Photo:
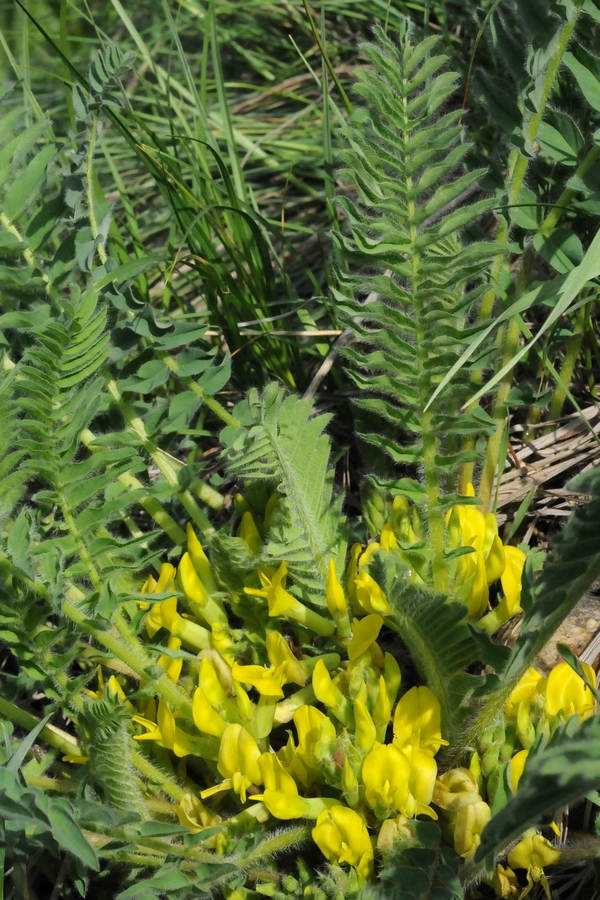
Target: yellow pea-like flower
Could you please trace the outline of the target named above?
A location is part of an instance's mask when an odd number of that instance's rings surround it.
[[[342,767],[341,778],[341,785],[345,800],[351,807],[355,807],[359,801],[359,784],[355,773],[347,756]]]
[[[524,749],[515,754],[510,761],[508,781],[513,794],[517,792],[518,784],[522,776],[529,753],[529,749]]]
[[[436,813],[428,806],[432,801],[437,775],[437,764],[431,753],[412,745],[407,745],[402,751],[409,761],[410,765],[410,772],[408,781],[409,795],[401,811],[408,819],[420,814],[424,814],[434,819],[438,818]]]
[[[537,696],[545,693],[547,679],[531,667],[530,667],[521,678],[511,693],[505,705],[505,713],[511,719],[516,720],[520,704],[524,701],[528,704],[531,704]]]
[[[442,809],[455,812],[465,806],[481,800],[477,778],[468,768],[459,767],[448,771],[438,777],[433,794],[433,802]]]
[[[391,705],[384,676],[379,677],[379,690],[373,710],[373,719],[377,732],[377,740],[383,743],[387,729],[391,716]]]
[[[561,852],[555,848],[542,835],[535,833],[522,839],[508,854],[508,862],[510,867],[514,869],[522,868],[527,870],[527,879],[529,884],[541,882],[549,898],[550,894],[544,872],[544,867],[555,864],[560,860]]]
[[[215,622],[225,626],[228,626],[228,619],[224,610],[208,593],[206,588],[197,573],[189,553],[184,553],[180,561],[177,570],[177,582],[189,605],[192,612],[196,617],[201,618],[210,626]]]
[[[384,551],[389,552],[399,547],[398,542],[395,535],[392,523],[388,522],[383,527],[381,530],[379,541],[381,547]]]
[[[276,668],[268,669],[262,666],[254,665],[242,666],[234,662],[232,668],[232,676],[235,681],[254,687],[262,696],[270,697],[281,699],[285,696],[281,686],[285,683],[287,662],[282,663]]]
[[[548,716],[555,717],[560,714],[567,718],[577,713],[581,721],[592,715],[595,707],[594,696],[583,680],[571,667],[567,662],[562,662],[553,668],[548,677],[546,688],[546,712]],[[596,685],[596,676],[592,667],[586,663],[580,663],[590,683]]]
[[[258,573],[262,585],[261,589],[244,588],[245,593],[255,596],[264,597],[267,601],[270,617],[284,615],[297,621],[321,636],[330,636],[336,629],[335,623],[326,619],[303,604],[285,589],[285,583],[287,576],[287,564],[283,561],[275,573],[259,568]]]
[[[347,612],[347,604],[343,589],[337,577],[334,562],[330,557],[328,567],[328,578],[326,588],[326,599],[328,608],[333,617],[344,616]]]
[[[341,638],[347,638],[351,630],[345,594],[337,576],[333,559],[329,558],[328,577],[326,588],[326,598],[328,609],[336,623],[338,633]]]
[[[225,780],[221,783],[201,792],[202,799],[224,790],[233,789],[239,796],[242,803],[246,803],[247,789],[253,785],[262,785],[262,777],[258,761],[261,754],[255,740],[245,728],[238,724],[232,724],[227,726],[222,735],[218,756],[218,770]]]
[[[199,686],[202,690],[211,706],[227,721],[232,722],[238,721],[238,711],[237,707],[229,697],[222,685],[212,661],[207,657],[203,657],[200,665],[199,682]]]
[[[215,745],[211,738],[199,738],[188,734],[176,725],[174,716],[165,701],[161,700],[158,705],[157,716],[157,724],[141,716],[134,716],[133,720],[149,730],[147,734],[133,736],[135,740],[154,740],[158,745],[170,750],[178,757],[194,755],[210,759],[217,757],[214,751]]]
[[[183,664],[183,658],[176,658],[172,657],[167,654],[162,654],[158,659],[158,664],[165,669],[167,675],[172,681],[177,682],[180,676]],[[167,645],[167,649],[172,650],[180,650],[181,646],[181,640],[172,635],[168,638]]]
[[[279,819],[286,820],[297,818],[317,819],[324,810],[336,804],[334,798],[304,798],[299,795],[297,786],[292,776],[284,769],[278,756],[272,753],[263,753],[258,761],[265,788],[263,794],[255,795],[253,799],[262,801],[273,816]]]
[[[506,559],[506,566],[501,577],[501,582],[502,588],[507,604],[507,609],[511,616],[521,612],[520,604],[522,581],[522,575],[526,560],[526,555],[520,548],[509,545],[504,548]]]
[[[241,538],[246,544],[252,556],[258,556],[262,550],[263,542],[251,512],[247,511],[243,513],[240,524],[237,531],[237,536]]]
[[[285,662],[286,681],[292,682],[304,688],[306,682],[306,672],[301,662],[295,657],[286,640],[278,631],[268,631],[266,639],[266,644],[267,654],[272,666],[276,668]]]
[[[377,582],[361,567],[355,582],[357,598],[361,607],[368,613],[383,615],[391,615],[393,611],[391,606],[384,592]]]
[[[360,620],[354,619],[352,625],[352,637],[348,647],[348,656],[351,661],[355,660],[370,648],[372,644],[376,641],[384,622],[383,618],[378,614],[372,614],[366,616]]]
[[[411,770],[411,765],[409,760],[403,752],[393,745],[384,745],[376,742],[372,750],[365,758],[362,769],[362,778],[365,788],[365,798],[367,803],[374,811],[377,818],[382,819],[387,818],[392,810],[404,813],[404,809],[409,799],[409,781]]]
[[[153,605],[145,620],[148,635],[152,638],[161,627],[167,629],[172,635],[180,638],[184,644],[185,643],[199,650],[210,649],[213,643],[211,632],[197,623],[183,617],[177,612],[177,598],[174,596],[164,601]]]
[[[199,731],[220,738],[227,727],[227,723],[211,705],[202,688],[198,687],[195,691],[193,697],[192,708],[194,723]]]
[[[217,587],[209,561],[190,523],[187,524],[187,550],[197,573],[209,595],[217,592]]]
[[[454,826],[454,846],[457,854],[466,860],[472,859],[481,842],[481,833],[491,818],[491,810],[488,804],[480,800],[459,809]]]
[[[322,659],[319,659],[313,673],[312,685],[316,698],[322,703],[330,709],[337,719],[345,725],[349,725],[352,720],[352,709],[350,703],[333,681]]]
[[[355,729],[355,734],[356,746],[365,753],[369,752],[373,746],[377,737],[377,730],[374,722],[364,702],[357,698],[354,703]]]
[[[427,686],[412,687],[398,702],[394,716],[394,743],[400,750],[409,744],[435,755],[441,746],[449,744],[441,737],[441,708],[439,702]]]
[[[315,748],[320,738],[321,726],[327,716],[314,706],[306,705],[297,709],[293,716],[293,721],[296,727],[298,738],[297,753],[304,764],[310,769],[317,769],[318,761],[315,755]]]
[[[188,828],[193,833],[197,833],[205,828],[217,824],[220,820],[219,816],[211,812],[205,807],[197,796],[191,793],[186,793],[181,799],[178,804],[173,806],[173,810],[176,814],[181,825]]]
[[[364,820],[356,811],[340,805],[334,805],[319,816],[312,831],[312,838],[328,861],[340,864],[349,864],[355,868],[360,879],[364,882],[373,877],[374,859],[373,849]]]

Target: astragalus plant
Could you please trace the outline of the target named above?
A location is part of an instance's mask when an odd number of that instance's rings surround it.
[[[26,882],[28,841],[73,891],[85,895],[93,870],[119,878],[119,897],[315,897],[458,898],[478,895],[521,897],[539,881],[548,891],[546,869],[596,854],[598,846],[566,847],[554,840],[563,806],[595,789],[600,778],[600,732],[593,670],[569,656],[544,679],[532,666],[545,643],[600,572],[600,478],[589,472],[578,487],[592,498],[573,513],[549,562],[501,540],[493,511],[482,505],[461,468],[483,458],[495,422],[471,400],[489,361],[488,321],[476,322],[490,269],[504,247],[472,236],[493,201],[461,202],[483,172],[462,170],[469,149],[458,112],[448,111],[456,81],[432,39],[414,45],[406,28],[397,47],[383,35],[365,49],[370,63],[358,79],[365,105],[348,126],[340,176],[348,186],[340,253],[348,253],[352,275],[341,277],[336,299],[356,340],[350,355],[352,376],[362,388],[364,421],[383,419],[385,428],[363,434],[411,472],[385,487],[391,499],[369,540],[363,523],[347,520],[330,459],[329,419],[273,382],[228,409],[214,396],[228,378],[190,321],[158,319],[131,283],[156,260],[112,258],[109,208],[99,207],[89,177],[102,108],[118,109],[110,90],[125,64],[115,51],[96,64],[94,92],[74,91],[79,130],[65,152],[42,127],[26,127],[13,139],[6,118],[2,151],[8,185],[1,218],[6,340],[2,389],[2,636],[10,650],[0,715],[29,736],[6,736],[0,787],[3,842],[18,885]],[[201,401],[221,423],[221,464],[237,491],[229,521],[198,472],[161,448],[153,438],[186,430]],[[55,156],[63,167],[64,186],[41,206],[36,199]],[[520,634],[512,651],[493,639],[502,624],[523,613]],[[25,707],[29,696],[44,701],[45,717],[39,722]],[[476,336],[482,348],[473,364],[457,365]]]

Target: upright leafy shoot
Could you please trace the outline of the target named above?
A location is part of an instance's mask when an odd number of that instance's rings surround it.
[[[444,590],[444,510],[454,486],[454,473],[459,463],[478,457],[478,450],[460,449],[463,436],[485,433],[490,421],[479,407],[459,415],[459,408],[469,394],[472,375],[464,370],[428,408],[435,387],[469,340],[471,318],[482,291],[475,283],[497,251],[493,244],[477,241],[463,246],[459,233],[490,207],[488,199],[465,206],[462,202],[482,175],[481,169],[463,173],[463,162],[470,146],[464,139],[460,110],[442,111],[456,88],[457,76],[445,70],[446,57],[437,54],[435,37],[413,46],[406,28],[398,48],[380,32],[378,43],[363,47],[372,67],[360,70],[357,90],[368,103],[345,132],[347,147],[341,155],[343,167],[339,175],[351,190],[342,203],[350,231],[338,243],[355,271],[362,267],[364,274],[344,278],[336,297],[356,338],[356,346],[346,352],[353,364],[352,376],[363,393],[357,404],[383,421],[382,433],[365,432],[362,436],[385,451],[396,462],[422,467],[425,490],[425,515],[434,556],[433,567],[436,588]],[[361,302],[369,294],[369,305]]]

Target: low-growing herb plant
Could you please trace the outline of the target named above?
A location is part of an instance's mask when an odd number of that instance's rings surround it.
[[[27,882],[26,842],[33,840],[59,880],[85,897],[91,871],[119,872],[119,897],[317,897],[462,898],[483,890],[500,897],[521,897],[539,882],[548,893],[547,868],[595,856],[598,844],[569,848],[551,842],[561,808],[596,788],[600,777],[595,672],[568,653],[545,680],[533,667],[540,651],[600,572],[600,476],[587,472],[576,487],[591,498],[572,514],[549,560],[502,542],[487,487],[476,498],[471,464],[495,460],[499,418],[474,405],[493,348],[489,274],[505,260],[508,238],[472,239],[477,221],[496,201],[461,202],[485,173],[460,168],[469,150],[458,111],[445,111],[457,84],[432,38],[416,44],[406,26],[397,46],[383,35],[365,49],[370,65],[359,76],[359,92],[367,103],[346,127],[341,177],[352,190],[343,205],[347,228],[338,243],[354,274],[341,276],[336,300],[356,343],[347,354],[366,418],[386,424],[363,436],[410,470],[401,480],[374,482],[381,502],[371,538],[346,516],[330,458],[329,418],[274,382],[227,408],[214,396],[229,378],[228,359],[219,360],[195,321],[161,318],[141,299],[134,280],[161,259],[111,257],[110,208],[97,202],[90,170],[103,110],[118,107],[112,90],[129,62],[113,47],[93,63],[88,90],[74,88],[77,133],[62,147],[45,126],[19,126],[18,108],[3,118],[1,156],[6,187],[0,223],[6,354],[1,389],[2,637],[11,650],[0,715],[29,735],[15,741],[6,725],[0,784],[2,842],[17,885]],[[204,482],[194,456],[184,466],[179,443],[201,404],[219,424],[223,472],[239,489],[226,522],[222,495]],[[598,270],[595,237],[580,263],[548,289],[563,312]],[[63,167],[61,193],[38,203],[50,165]],[[522,614],[520,633],[512,650],[495,639],[501,625]],[[557,33],[563,55],[581,6],[570,3]],[[45,702],[40,721],[24,706],[29,695]],[[518,297],[502,316],[511,328],[520,309]],[[154,440],[172,435],[174,455]]]

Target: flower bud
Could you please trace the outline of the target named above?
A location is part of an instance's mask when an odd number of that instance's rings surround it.
[[[488,804],[480,800],[474,803],[464,806],[457,813],[454,829],[454,847],[459,856],[466,860],[472,859],[481,842],[481,833],[491,818],[491,810]]]
[[[354,702],[355,728],[355,737],[357,747],[365,753],[368,753],[372,748],[377,736],[376,727],[370,714],[364,702],[358,699]]]
[[[471,771],[465,768],[454,768],[439,776],[436,782],[433,798],[433,802],[444,810],[457,811],[463,807],[481,800],[477,780]]]
[[[341,779],[341,784],[345,799],[350,807],[354,807],[358,804],[359,798],[359,787],[356,775],[347,757],[342,768]]]

